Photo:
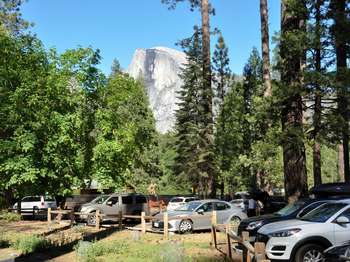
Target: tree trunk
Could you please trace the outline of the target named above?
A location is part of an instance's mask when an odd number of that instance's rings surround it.
[[[321,90],[320,85],[316,82],[315,89],[315,104],[313,120],[314,124],[313,143],[314,141],[313,148],[313,166],[314,186],[322,184],[321,167],[321,154],[319,138],[319,134],[321,126],[321,112],[322,114]],[[317,0],[315,7],[315,11],[316,13],[315,17],[316,23],[316,38],[317,40],[315,50],[315,68],[316,72],[321,73],[321,2],[324,0]]]
[[[209,0],[201,0],[202,33],[203,65],[203,94],[204,122],[204,126],[205,130],[203,135],[206,141],[205,149],[207,156],[205,160],[204,167],[202,171],[208,175],[208,185],[209,193],[210,197],[216,197],[216,183],[214,163],[213,151],[213,122],[212,101],[212,97],[213,97],[211,85],[212,80],[211,67],[210,40],[209,8]]]
[[[343,146],[344,145],[340,144],[338,146],[338,177],[340,182],[344,182],[345,181],[344,174],[344,161],[343,157],[344,155],[343,150]]]
[[[333,9],[334,27],[335,46],[336,54],[336,65],[337,69],[336,78],[336,82],[338,89],[338,108],[340,115],[342,119],[342,126],[341,133],[343,148],[344,173],[345,183],[350,183],[350,177],[349,154],[349,108],[348,93],[346,85],[346,75],[345,73],[347,69],[347,40],[344,36],[344,30],[348,30],[345,21],[347,20],[346,11],[346,5],[345,0],[332,0],[331,5]]]
[[[263,76],[265,91],[263,96],[268,97],[272,95],[271,79],[270,74],[270,59],[269,54],[270,50],[269,45],[269,36],[268,7],[267,0],[260,0],[260,6],[261,28],[261,33],[262,47],[263,69]]]
[[[286,35],[295,34],[300,37],[306,29],[306,13],[290,9],[294,8],[288,5],[289,0],[282,0],[281,40],[280,49],[281,60],[283,61],[281,72],[281,79],[284,86],[289,89],[288,94],[284,101],[284,105],[281,118],[282,122],[282,129],[284,133],[283,150],[283,154],[285,185],[286,198],[291,202],[300,197],[304,197],[308,195],[307,177],[306,170],[306,158],[303,131],[303,105],[301,93],[303,89],[303,84],[302,71],[305,66],[305,50],[298,50],[300,39],[292,41]],[[306,8],[305,2],[300,2],[300,8]]]

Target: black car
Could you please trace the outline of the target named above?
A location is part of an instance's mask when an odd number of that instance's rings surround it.
[[[315,196],[317,198],[339,197],[342,196],[345,198],[350,196],[350,184],[342,183],[327,183],[314,187],[310,189],[310,194]]]
[[[288,205],[276,212],[271,214],[261,216],[257,216],[245,219],[240,222],[238,229],[238,236],[244,231],[248,231],[251,238],[250,239],[251,242],[254,242],[258,230],[263,226],[270,223],[291,219],[303,216],[322,204],[328,201],[327,199],[304,199]]]
[[[337,246],[333,246],[328,249],[324,251],[325,259],[326,262],[342,262],[340,261],[346,262],[350,262],[350,240],[349,242],[342,244],[344,245]]]

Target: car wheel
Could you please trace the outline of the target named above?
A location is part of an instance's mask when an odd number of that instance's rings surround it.
[[[241,220],[239,217],[235,216],[231,217],[230,221],[230,225],[233,226],[238,226],[240,224]]]
[[[324,257],[323,252],[324,248],[322,246],[315,244],[309,244],[302,246],[297,252],[295,258],[295,262],[322,262],[324,261]]]
[[[182,234],[191,233],[193,230],[193,225],[191,221],[189,220],[182,220],[179,225],[179,232]]]
[[[87,220],[87,224],[90,225],[95,225],[96,223],[96,213],[94,212],[92,212],[88,214]]]

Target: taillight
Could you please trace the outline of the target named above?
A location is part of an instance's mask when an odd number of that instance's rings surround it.
[[[44,202],[44,197],[42,195],[40,201],[41,199],[41,206],[43,207],[45,203]]]

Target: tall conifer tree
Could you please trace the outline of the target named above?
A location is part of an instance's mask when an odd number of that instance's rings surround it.
[[[289,201],[293,201],[301,196],[306,196],[308,191],[306,168],[306,157],[304,141],[303,122],[303,109],[302,92],[304,87],[303,78],[303,71],[305,68],[305,47],[299,43],[306,43],[306,26],[307,12],[305,0],[282,0],[281,32],[280,53],[281,61],[280,65],[281,77],[281,88],[283,88],[282,109],[281,116],[284,139],[282,143],[283,147],[283,154],[285,185],[285,193]]]

